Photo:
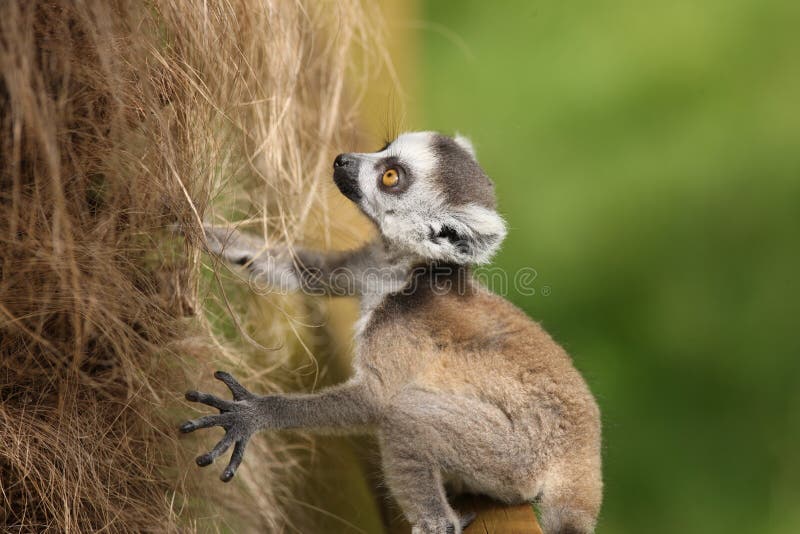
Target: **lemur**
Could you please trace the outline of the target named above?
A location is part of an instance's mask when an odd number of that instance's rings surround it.
[[[208,251],[249,270],[253,278],[281,289],[333,295],[354,294],[361,298],[361,316],[357,323],[353,375],[347,382],[311,394],[257,395],[247,390],[227,372],[214,373],[232,391],[233,401],[191,390],[185,398],[218,408],[220,412],[183,423],[182,432],[217,426],[225,428],[225,436],[211,451],[196,458],[197,465],[207,466],[233,445],[233,454],[220,479],[228,482],[242,462],[246,444],[253,434],[264,429],[305,429],[376,432],[386,483],[416,533],[460,533],[475,515],[458,516],[449,503],[445,488],[483,494],[507,503],[537,502],[545,534],[593,533],[602,498],[600,413],[592,394],[565,351],[540,326],[507,300],[489,291],[472,274],[471,267],[488,262],[506,235],[506,225],[497,210],[493,183],[478,164],[472,144],[462,136],[451,137],[431,132],[404,133],[378,152],[339,154],[333,164],[333,180],[342,194],[356,204],[378,230],[378,238],[355,250],[329,253],[298,249],[268,250],[263,241],[228,228],[205,226]]]

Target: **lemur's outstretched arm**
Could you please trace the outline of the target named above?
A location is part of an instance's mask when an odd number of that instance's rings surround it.
[[[358,296],[364,291],[363,282],[364,270],[374,265],[374,244],[369,244],[356,250],[332,252],[322,252],[299,248],[290,250],[286,247],[268,248],[264,241],[252,235],[242,233],[234,229],[209,225],[204,225],[208,251],[231,263],[243,266],[251,273],[251,281],[278,291],[294,291],[301,290],[313,295]]]
[[[259,396],[250,392],[228,373],[217,371],[214,376],[226,384],[233,394],[233,401],[225,400],[211,394],[192,391],[185,393],[188,400],[205,404],[219,409],[220,414],[205,416],[184,423],[180,428],[181,432],[188,433],[198,429],[219,426],[226,430],[226,434],[211,451],[198,457],[196,461],[199,466],[208,466],[233,444],[234,448],[230,462],[219,478],[226,482],[231,480],[242,461],[246,444],[254,433],[263,429],[289,429],[293,428],[346,430],[351,431],[367,427],[375,422],[374,395],[370,394],[365,383],[356,378],[340,385],[331,387],[314,394],[276,395]]]

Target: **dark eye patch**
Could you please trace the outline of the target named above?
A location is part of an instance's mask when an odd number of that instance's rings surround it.
[[[375,170],[382,172],[390,168],[394,168],[403,167],[398,157],[394,156],[389,156],[379,159],[375,164]]]

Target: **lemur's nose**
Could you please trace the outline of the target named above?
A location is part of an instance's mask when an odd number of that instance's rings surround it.
[[[334,168],[346,167],[351,166],[355,163],[353,157],[348,154],[339,154],[335,159],[333,164]]]

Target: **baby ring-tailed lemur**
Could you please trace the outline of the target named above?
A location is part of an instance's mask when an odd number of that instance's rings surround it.
[[[546,534],[592,533],[602,498],[600,413],[594,398],[566,352],[535,322],[506,300],[490,292],[470,275],[470,266],[488,262],[506,234],[505,223],[496,211],[493,185],[477,162],[469,140],[427,132],[405,133],[376,153],[340,154],[333,163],[333,180],[341,192],[358,206],[379,230],[379,238],[354,251],[327,253],[298,250],[268,251],[262,241],[232,230],[206,226],[208,250],[248,269],[255,278],[281,288],[336,295],[355,294],[361,298],[361,317],[357,324],[353,377],[343,384],[312,394],[256,396],[223,371],[215,374],[233,393],[233,401],[194,391],[187,392],[187,399],[212,406],[222,412],[183,423],[182,432],[220,425],[227,434],[210,452],[197,458],[198,465],[207,466],[233,445],[232,458],[220,477],[230,481],[241,462],[248,439],[263,429],[336,429],[377,433],[386,483],[416,533],[460,533],[475,514],[459,517],[447,501],[445,487],[483,494],[509,503],[538,502]]]

